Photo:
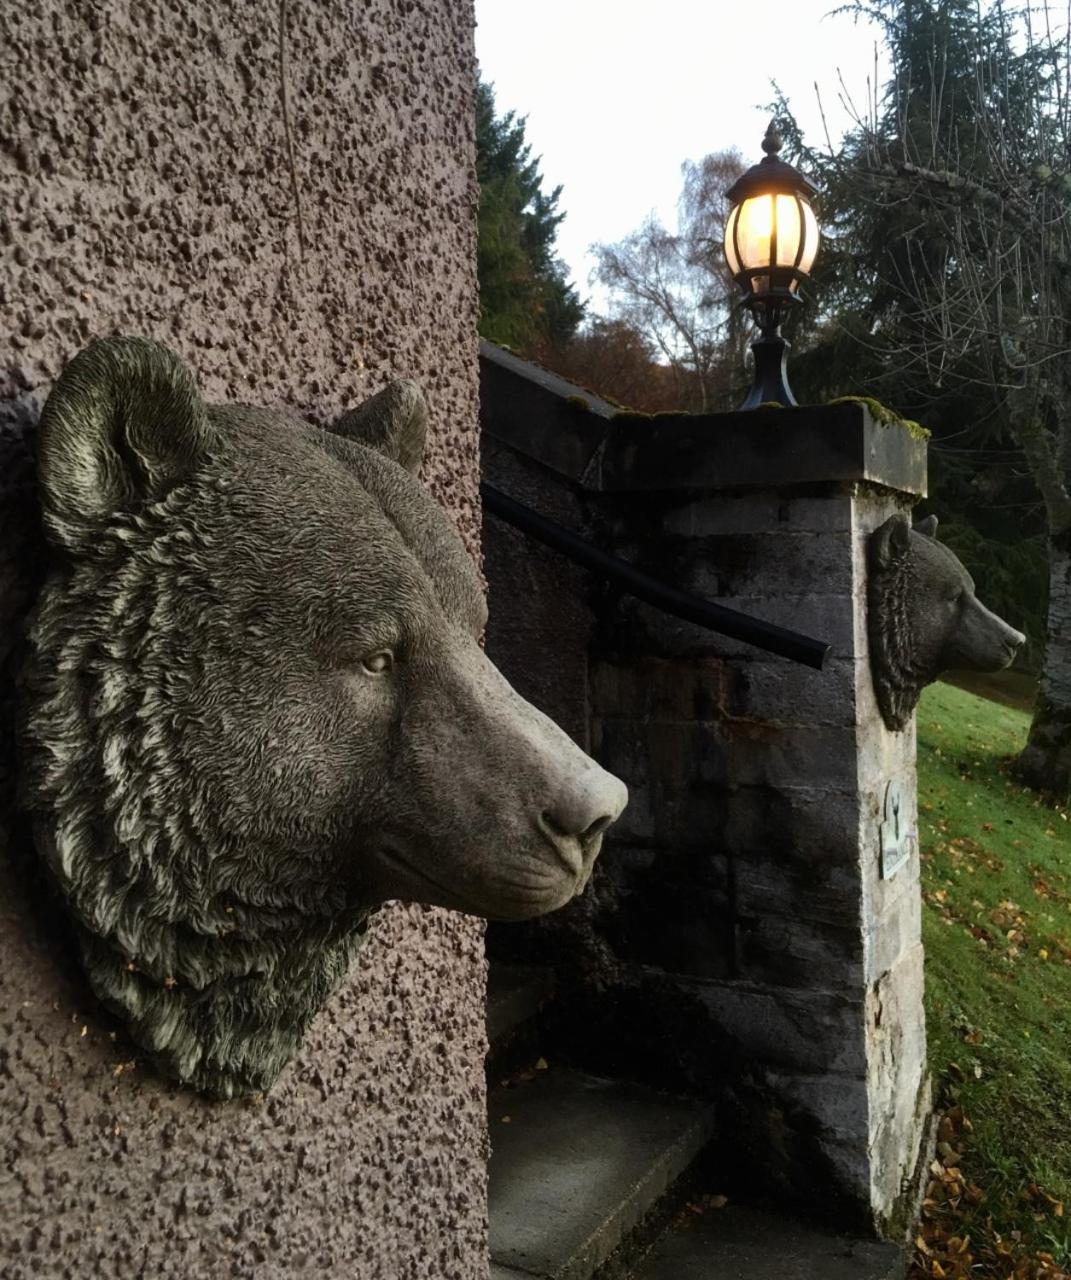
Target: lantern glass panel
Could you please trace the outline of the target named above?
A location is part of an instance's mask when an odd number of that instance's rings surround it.
[[[804,224],[804,249],[799,265],[799,270],[805,273],[809,273],[816,257],[819,245],[820,236],[816,215],[808,202],[802,201]]]
[[[746,199],[738,207],[737,215],[736,238],[740,251],[740,256],[744,270],[770,266],[770,244],[773,228],[773,197],[768,194]]]
[[[733,238],[739,211],[739,206],[734,206],[731,211],[726,226],[724,240],[724,249],[730,272],[734,276],[741,271],[741,263],[735,249]]]
[[[778,194],[775,198],[777,245],[777,266],[795,266],[802,231],[800,209],[800,203],[794,195]]]

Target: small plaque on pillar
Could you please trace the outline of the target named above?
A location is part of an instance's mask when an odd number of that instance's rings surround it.
[[[915,833],[909,826],[902,785],[899,780],[890,780],[886,787],[882,822],[880,830],[881,856],[881,879],[890,880],[907,862],[915,844]]]

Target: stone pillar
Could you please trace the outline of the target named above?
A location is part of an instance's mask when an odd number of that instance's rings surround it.
[[[704,417],[604,417],[600,443],[583,474],[544,471],[544,487],[579,487],[585,495],[585,532],[600,545],[671,584],[831,643],[825,671],[814,671],[713,634],[615,592],[588,590],[596,635],[589,653],[592,753],[629,783],[632,802],[613,833],[589,899],[573,916],[576,1002],[562,1025],[575,1051],[605,1069],[644,1074],[669,1085],[713,1092],[724,1099],[727,1144],[763,1185],[850,1210],[880,1233],[898,1229],[929,1105],[922,992],[914,730],[891,734],[881,722],[870,678],[866,626],[866,537],[925,490],[925,445],[902,424],[882,425],[854,404]],[[507,424],[485,400],[483,430],[530,469],[534,449],[516,419]],[[881,856],[887,795],[898,803],[907,859],[896,866],[893,842]],[[504,607],[503,586],[491,575],[491,609]],[[489,523],[489,545],[503,535]]]

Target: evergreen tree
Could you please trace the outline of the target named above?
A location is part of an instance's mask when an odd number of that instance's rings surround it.
[[[1066,795],[1071,789],[1071,287],[1071,128],[1067,45],[1052,39],[1031,10],[1009,11],[1000,0],[876,0],[851,6],[879,20],[885,33],[894,71],[881,100],[831,157],[806,149],[794,131],[795,155],[825,187],[826,251],[815,276],[823,312],[812,324],[807,356],[794,362],[794,380],[817,399],[855,365],[854,390],[874,395],[934,429],[932,480],[942,505],[958,522],[952,533],[990,602],[1046,643],[1041,696],[1022,770],[1033,783]],[[1042,627],[1045,560],[1050,582],[1047,627]]]
[[[525,135],[525,120],[511,112],[497,116],[493,88],[478,78],[476,92],[476,168],[480,191],[478,230],[478,277],[480,288],[480,335],[531,356],[567,341],[576,331],[585,311],[574,287],[568,282],[567,269],[555,253],[556,232],[565,215],[557,209],[562,187],[545,193],[538,159],[533,159]]]

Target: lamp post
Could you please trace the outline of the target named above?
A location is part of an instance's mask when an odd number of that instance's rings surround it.
[[[751,347],[754,357],[754,384],[740,409],[751,409],[769,401],[791,406],[797,403],[787,382],[786,364],[789,343],[780,335],[780,327],[792,307],[801,304],[797,286],[807,278],[820,242],[818,224],[810,202],[817,192],[813,184],[792,166],[777,156],[783,144],[774,122],[770,123],[763,141],[764,159],[746,171],[726,193],[732,205],[725,229],[724,245],[727,262],[760,331]]]

